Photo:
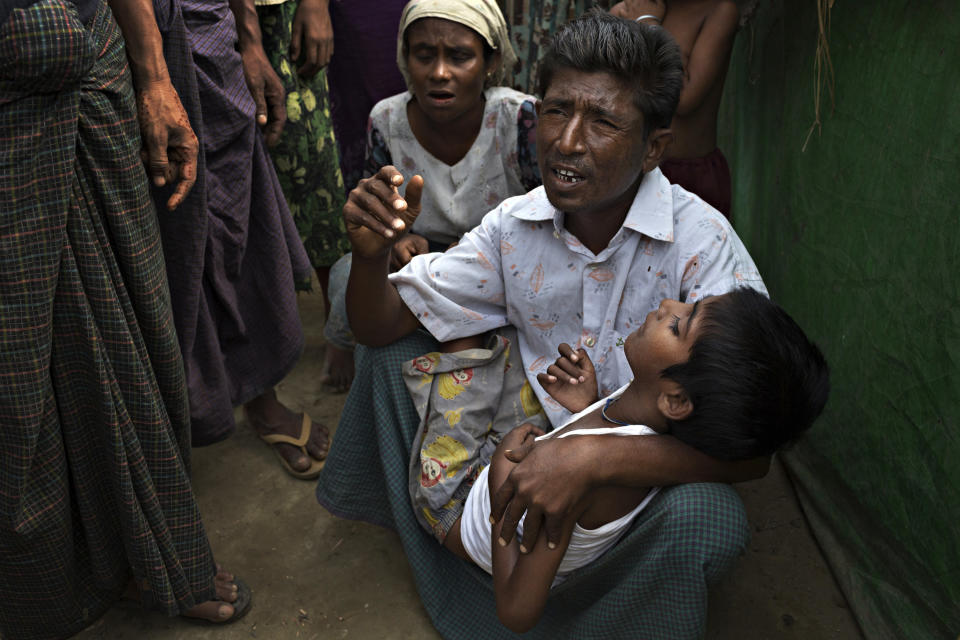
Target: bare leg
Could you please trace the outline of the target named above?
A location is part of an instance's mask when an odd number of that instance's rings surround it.
[[[329,297],[329,288],[330,266],[315,266],[314,269],[318,279],[323,297],[325,312],[325,317],[329,317],[331,307],[331,303]]]
[[[354,353],[352,349],[342,349],[328,342],[325,348],[325,358],[322,372],[321,383],[329,386],[338,392],[344,392],[350,389],[354,375]]]

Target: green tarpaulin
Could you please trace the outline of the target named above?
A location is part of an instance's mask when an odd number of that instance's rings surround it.
[[[821,75],[821,129],[807,137],[815,117],[818,0],[761,1],[736,43],[721,116],[722,144],[733,170],[735,226],[755,258],[773,295],[822,346],[832,366],[833,392],[826,412],[805,442],[783,457],[812,527],[867,638],[957,638],[960,633],[960,325],[957,272],[960,255],[960,208],[957,204],[960,158],[960,3],[955,1],[837,0],[829,14],[827,41],[834,71],[835,109],[831,109],[828,74]]]

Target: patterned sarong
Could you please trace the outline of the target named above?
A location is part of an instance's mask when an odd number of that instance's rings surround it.
[[[67,637],[97,618],[134,578],[143,593],[144,604],[172,616],[214,596],[212,556],[189,483],[189,423],[184,376],[172,320],[156,217],[139,154],[140,142],[124,45],[105,1],[85,27],[69,2],[44,0],[26,9],[14,10],[0,29],[0,620],[0,633],[5,639]]]
[[[560,638],[599,639],[603,638],[686,639],[701,638],[705,632],[708,584],[714,582],[730,568],[750,537],[741,499],[729,485],[690,484],[662,490],[635,521],[627,535],[597,562],[576,572],[552,592],[541,621],[525,638]],[[356,348],[356,375],[317,489],[318,502],[338,516],[367,521],[398,531],[422,601],[436,628],[446,639],[493,640],[518,637],[497,621],[491,576],[445,549],[417,522],[408,491],[408,459],[420,419],[401,376],[402,363],[437,349],[438,343],[422,330],[385,348]]]
[[[255,120],[255,105],[246,84],[237,45],[236,25],[227,0],[154,0],[154,9],[164,42],[164,55],[170,74],[202,147],[198,181],[188,200],[172,213],[163,207],[170,190],[158,189],[155,193],[176,323],[188,381],[194,445],[209,444],[229,436],[235,428],[232,408],[255,398],[283,379],[298,361],[304,343],[293,282],[310,279],[311,267]]]
[[[297,61],[290,58],[293,24],[299,4],[296,0],[257,7],[264,49],[286,92],[287,121],[277,145],[269,150],[288,204],[312,264],[316,268],[332,266],[339,258],[350,250],[343,221],[342,210],[345,199],[338,152],[331,119],[326,71],[322,69],[311,77],[300,76],[296,68]],[[309,291],[310,281],[297,285]]]

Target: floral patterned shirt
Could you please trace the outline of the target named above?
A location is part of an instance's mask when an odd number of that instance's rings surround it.
[[[536,116],[534,108],[535,98],[506,87],[494,87],[486,90],[483,122],[480,132],[467,154],[454,165],[448,165],[435,157],[422,147],[411,130],[406,110],[412,94],[405,92],[380,101],[371,111],[368,132],[365,177],[373,176],[384,165],[395,165],[407,179],[419,173],[425,180],[421,212],[413,226],[413,231],[443,246],[448,246],[478,224],[485,213],[508,197],[522,194],[541,184],[535,148]],[[402,195],[405,191],[404,184],[399,188]]]
[[[622,349],[623,341],[664,298],[691,302],[745,285],[767,292],[756,266],[726,218],[695,195],[675,185],[671,185],[658,168],[644,177],[621,229],[597,256],[564,228],[564,214],[550,204],[542,187],[522,196],[510,198],[485,216],[480,225],[465,235],[458,245],[445,252],[420,255],[390,277],[408,308],[439,341],[478,334],[508,324],[516,326],[525,373],[553,425],[560,425],[571,415],[544,392],[535,377],[557,358],[557,346],[563,342],[585,349],[596,366],[600,397],[606,396],[633,378]]]

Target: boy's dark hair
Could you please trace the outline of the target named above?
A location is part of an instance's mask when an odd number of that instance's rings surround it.
[[[665,368],[662,375],[679,383],[691,399],[694,410],[686,420],[668,422],[670,433],[683,442],[711,456],[722,459],[746,459],[770,454],[808,429],[824,408],[829,392],[829,369],[821,351],[783,309],[753,289],[741,288],[717,298],[701,309],[700,333],[691,350],[689,361]]]
[[[566,68],[587,72],[607,72],[625,81],[634,87],[634,102],[644,117],[644,139],[655,129],[669,127],[678,104],[683,84],[682,63],[679,48],[665,29],[615,17],[600,9],[595,9],[562,26],[553,37],[540,66],[538,80],[539,96],[544,97],[556,71]]]

